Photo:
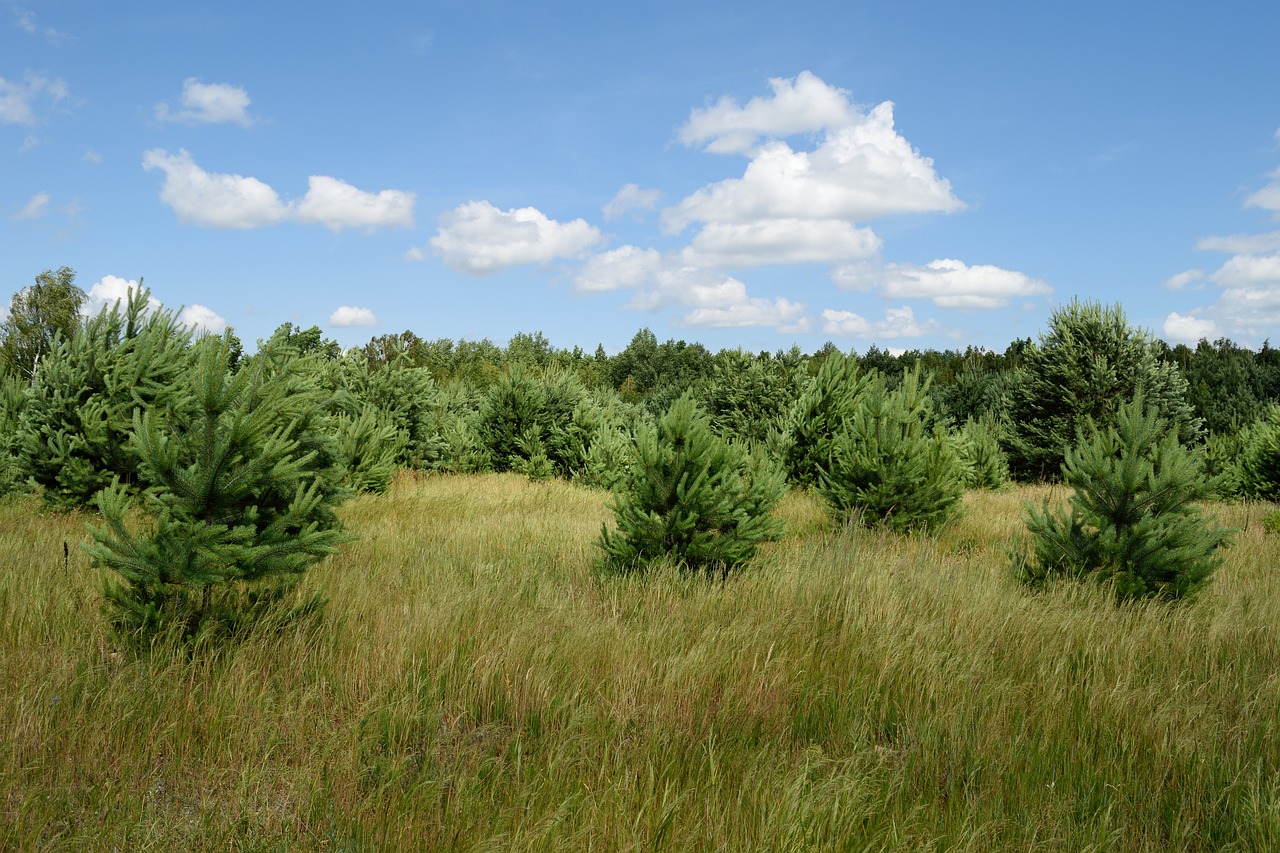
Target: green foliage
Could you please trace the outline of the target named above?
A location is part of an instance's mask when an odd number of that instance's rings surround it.
[[[1206,583],[1222,560],[1218,550],[1229,541],[1231,532],[1206,521],[1195,502],[1210,496],[1212,487],[1201,471],[1199,456],[1179,443],[1176,431],[1137,395],[1121,407],[1111,425],[1090,429],[1066,455],[1062,474],[1074,491],[1066,510],[1051,510],[1047,498],[1040,510],[1028,505],[1025,521],[1032,538],[1032,554],[1016,553],[1014,566],[1028,584],[1039,585],[1054,577],[1082,578],[1090,576],[1113,584],[1118,598],[1158,597],[1176,600],[1193,594]]]
[[[0,374],[13,375],[27,382],[31,381],[40,363],[54,347],[57,340],[70,338],[79,326],[79,311],[87,295],[74,284],[75,274],[68,266],[55,271],[46,271],[37,276],[35,284],[15,294],[10,303],[8,316],[0,326]]]
[[[741,350],[720,352],[714,359],[711,374],[701,385],[697,395],[704,405],[718,434],[727,439],[762,444],[777,425],[781,414],[787,411],[793,400],[792,384],[785,372],[768,358],[757,358]]]
[[[1008,461],[1000,441],[1006,429],[991,414],[976,418],[970,418],[956,435],[958,451],[965,470],[964,479],[965,486],[970,488],[997,489],[1006,485],[1010,478]]]
[[[396,429],[383,412],[370,405],[365,405],[358,415],[339,414],[333,418],[338,464],[343,472],[341,486],[352,492],[383,493],[389,485],[406,443],[404,433]]]
[[[1280,500],[1280,405],[1272,404],[1267,409],[1263,417],[1251,426],[1242,438],[1238,462],[1233,472],[1238,481],[1240,491],[1245,495],[1271,501]]]
[[[1189,444],[1200,434],[1200,424],[1187,401],[1187,383],[1176,365],[1158,360],[1155,341],[1148,332],[1131,328],[1121,307],[1075,301],[1054,310],[1039,344],[1022,352],[1022,366],[1011,389],[1008,450],[1012,472],[1020,481],[1056,477],[1066,449],[1074,443],[1078,433],[1092,423],[1105,428],[1120,407],[1140,388],[1145,398],[1169,423],[1180,440]]]
[[[27,384],[16,376],[0,373],[0,496],[19,490],[21,479],[16,454],[16,440],[22,411],[26,401]]]
[[[784,490],[784,478],[760,457],[716,437],[706,414],[687,396],[678,400],[654,426],[642,425],[635,438],[635,465],[618,489],[611,507],[616,517],[617,529],[603,528],[599,542],[606,565],[620,572],[642,571],[654,563],[670,559],[689,571],[726,572],[750,560],[761,543],[781,537],[782,524],[770,514]]]
[[[856,358],[834,350],[826,355],[816,373],[808,382],[789,408],[781,432],[781,446],[778,451],[789,481],[794,484],[811,487],[817,485],[830,470],[834,439],[844,423],[852,414],[856,401],[866,390],[871,380],[870,375],[862,371]]]
[[[552,367],[539,376],[515,363],[485,393],[476,427],[479,441],[487,451],[495,471],[516,470],[542,477],[548,464],[554,475],[568,478],[578,475],[583,469],[590,445],[601,424],[598,408],[583,384],[572,371]]]
[[[191,332],[180,325],[175,315],[163,309],[148,310],[149,292],[140,288],[131,293],[126,304],[104,309],[71,338],[61,338],[37,369],[13,438],[19,474],[33,487],[42,487],[45,501],[61,508],[88,506],[97,492],[117,480],[128,486],[145,485],[145,476],[140,476],[136,454],[127,439],[135,410],[157,408],[167,411],[177,405],[170,391],[188,367],[187,349]]]
[[[829,465],[817,485],[817,492],[829,503],[836,516],[843,520],[857,517],[882,523],[899,532],[934,527],[954,516],[964,489],[964,466],[949,435],[934,422],[927,381],[921,381],[918,368],[904,373],[899,385],[890,391],[880,373],[872,374],[830,439]]]
[[[115,571],[120,581],[107,581],[103,592],[115,625],[126,634],[145,638],[172,631],[188,640],[209,629],[236,631],[273,610],[305,569],[345,540],[334,511],[337,495],[329,482],[332,476],[308,437],[298,431],[320,407],[319,393],[303,393],[265,358],[232,375],[229,369],[229,338],[205,338],[197,344],[194,367],[182,376],[174,389],[179,403],[168,409],[135,410],[129,439],[149,483],[142,509],[152,519],[138,531],[131,526],[131,494],[118,483],[102,491],[97,499],[105,524],[91,527],[92,543],[85,546],[95,564]]]

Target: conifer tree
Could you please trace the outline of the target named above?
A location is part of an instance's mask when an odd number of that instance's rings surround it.
[[[867,389],[871,375],[860,370],[857,358],[833,350],[823,360],[816,374],[809,380],[788,411],[782,432],[780,453],[789,482],[802,486],[816,486],[830,470],[833,440],[852,411],[855,402]]]
[[[150,308],[150,292],[141,288],[133,290],[126,301],[102,310],[71,337],[61,337],[36,370],[13,438],[19,475],[32,487],[42,487],[45,502],[64,508],[88,506],[96,493],[116,480],[128,486],[141,486],[136,455],[127,439],[135,409],[173,408],[170,390],[189,364],[187,350],[191,334],[171,311]]]
[[[935,526],[954,515],[964,490],[964,468],[951,437],[933,419],[927,380],[921,381],[919,368],[904,372],[902,383],[890,391],[880,373],[872,373],[865,389],[855,399],[830,440],[829,464],[815,490],[827,500],[837,517],[843,520],[861,514],[866,520],[882,522],[898,532]]]
[[[144,638],[170,630],[189,640],[209,627],[232,631],[245,627],[274,607],[307,567],[335,549],[345,539],[334,511],[336,500],[325,465],[296,429],[319,404],[318,394],[300,394],[263,359],[231,375],[229,339],[209,337],[196,344],[194,366],[176,386],[177,406],[134,411],[130,441],[150,485],[141,505],[150,520],[139,529],[132,526],[130,493],[118,482],[101,492],[97,499],[105,524],[90,527],[92,541],[86,548],[97,565],[113,570],[119,580],[106,582],[104,595],[117,628]]]
[[[1249,496],[1271,501],[1280,500],[1280,405],[1273,403],[1267,407],[1263,415],[1249,427],[1242,431],[1238,447],[1239,454],[1231,472],[1242,493]]]
[[[781,537],[782,524],[770,514],[785,489],[783,476],[758,455],[716,437],[707,416],[688,395],[675,402],[655,426],[642,425],[635,436],[634,465],[618,489],[611,507],[616,519],[617,529],[603,528],[597,545],[605,552],[604,564],[619,572],[642,571],[655,562],[671,560],[690,571],[725,573],[751,559],[761,543]]]
[[[1067,510],[1051,510],[1047,497],[1040,510],[1028,505],[1025,522],[1032,538],[1032,553],[1015,552],[1015,566],[1027,583],[1039,586],[1052,577],[1084,578],[1090,576],[1112,583],[1120,598],[1155,597],[1175,599],[1191,595],[1204,585],[1222,560],[1218,550],[1229,541],[1231,532],[1205,519],[1195,503],[1211,495],[1213,488],[1200,469],[1199,455],[1179,444],[1176,430],[1138,395],[1120,409],[1114,420],[1104,427],[1083,431],[1077,444],[1068,451],[1061,471],[1073,491]]]

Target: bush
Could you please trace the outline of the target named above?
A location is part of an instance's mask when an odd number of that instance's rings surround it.
[[[707,415],[687,396],[677,400],[655,426],[642,425],[635,436],[635,464],[619,488],[611,507],[616,517],[617,530],[603,527],[598,545],[605,553],[604,564],[620,572],[641,571],[656,562],[670,559],[688,570],[724,574],[752,558],[761,543],[781,537],[782,524],[770,514],[785,489],[782,475],[770,467],[760,454],[753,455],[716,437]]]
[[[318,393],[300,393],[287,372],[274,374],[268,360],[256,359],[252,366],[230,375],[228,337],[204,339],[197,346],[197,362],[174,390],[180,404],[171,410],[135,411],[130,443],[150,483],[142,508],[152,520],[140,530],[130,529],[132,498],[119,482],[99,494],[97,501],[106,525],[90,527],[92,542],[85,546],[95,565],[111,569],[120,579],[104,583],[104,596],[117,629],[141,640],[169,631],[189,641],[210,628],[235,632],[274,610],[307,566],[330,553],[345,539],[333,509],[338,499],[331,483],[332,472],[314,448],[315,441],[295,430],[321,407]]]
[[[951,438],[933,420],[927,381],[921,382],[918,368],[905,373],[903,380],[894,390],[888,390],[883,376],[873,372],[866,387],[853,402],[848,413],[831,439],[829,470],[824,472],[817,489],[841,521],[858,517],[883,523],[899,532],[936,526],[950,518],[956,511],[963,492],[964,468]]]
[[[1218,552],[1232,533],[1205,520],[1195,502],[1211,495],[1212,487],[1201,470],[1199,456],[1181,445],[1170,424],[1148,409],[1140,394],[1120,409],[1113,425],[1094,429],[1068,451],[1062,470],[1064,478],[1074,491],[1067,510],[1051,510],[1047,498],[1039,511],[1028,504],[1026,524],[1032,538],[1032,553],[1027,555],[1024,547],[1015,553],[1015,568],[1027,583],[1037,587],[1053,577],[1085,578],[1090,576],[1113,584],[1118,598],[1156,597],[1172,599],[1188,597],[1205,584],[1222,559]]]

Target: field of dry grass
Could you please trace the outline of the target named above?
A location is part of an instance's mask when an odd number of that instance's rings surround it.
[[[830,527],[812,497],[792,493],[780,506],[789,530],[747,569],[721,583],[662,570],[647,578],[604,578],[595,571],[593,540],[609,515],[603,493],[509,476],[401,477],[387,495],[351,501],[342,512],[357,540],[311,571],[305,586],[322,588],[330,601],[319,621],[188,656],[161,647],[141,657],[117,646],[101,619],[96,575],[80,550],[86,517],[43,514],[31,503],[0,504],[0,849],[386,849],[1081,850],[1280,849],[1280,557],[1258,505],[1220,505],[1212,511],[1239,531],[1224,568],[1192,605],[1116,605],[1091,585],[1029,594],[1009,575],[1006,552],[1026,500],[1041,498],[1041,488],[969,494],[963,517],[930,538]]]

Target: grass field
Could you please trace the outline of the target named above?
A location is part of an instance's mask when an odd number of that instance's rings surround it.
[[[356,541],[312,570],[305,586],[323,589],[330,602],[320,621],[188,656],[162,649],[140,656],[119,647],[102,622],[96,573],[80,550],[86,516],[45,514],[26,501],[0,505],[0,850],[52,849],[1133,850],[1280,850],[1280,555],[1261,523],[1264,505],[1220,505],[1212,512],[1239,531],[1222,570],[1191,606],[1115,605],[1092,585],[1028,594],[1009,576],[1005,549],[1034,490],[969,494],[962,518],[928,539],[826,526],[820,505],[802,493],[783,500],[788,536],[724,583],[664,571],[644,579],[600,578],[592,542],[609,514],[602,493],[504,475],[420,478],[402,474],[386,496],[357,499],[342,510]]]

